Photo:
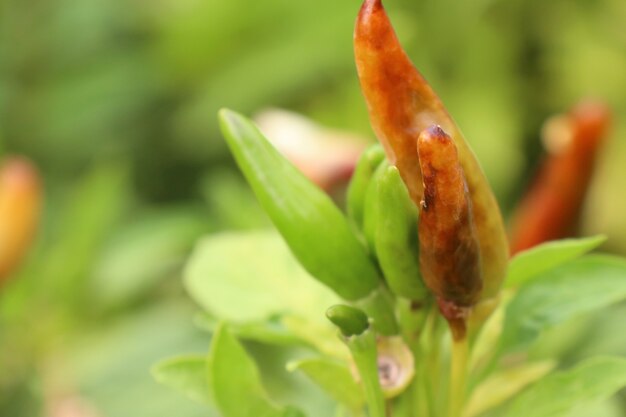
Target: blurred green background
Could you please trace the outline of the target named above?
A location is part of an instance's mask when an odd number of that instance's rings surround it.
[[[297,111],[326,126],[357,133],[373,141],[353,62],[352,28],[360,3],[355,0],[263,0],[5,0],[0,3],[0,154],[24,154],[39,167],[45,184],[44,215],[35,247],[0,295],[0,416],[205,416],[207,411],[152,381],[148,369],[157,359],[180,352],[205,352],[209,336],[190,323],[196,308],[184,293],[180,280],[181,268],[196,239],[204,234],[220,230],[265,227],[268,223],[236,170],[217,129],[216,111],[225,106],[249,115],[269,106]],[[442,98],[475,149],[507,215],[529,179],[541,155],[539,131],[543,121],[585,97],[601,98],[611,105],[615,118],[610,140],[603,151],[584,216],[584,233],[608,233],[607,250],[626,254],[626,200],[623,183],[626,157],[626,3],[622,0],[472,0],[388,0],[384,3],[410,56]],[[593,346],[579,354],[591,355]]]

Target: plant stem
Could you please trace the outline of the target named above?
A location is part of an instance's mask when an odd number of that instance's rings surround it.
[[[448,417],[460,417],[461,415],[465,399],[465,395],[468,370],[469,345],[467,335],[460,338],[453,338],[452,348],[451,372]]]
[[[367,330],[363,334],[350,337],[345,339],[346,343],[352,354],[353,359],[358,370],[363,384],[365,397],[368,407],[370,417],[386,417],[384,396],[380,385],[378,371],[376,338],[373,330]]]
[[[395,313],[395,299],[388,290],[382,285],[373,291],[366,297],[357,301],[356,306],[362,309],[373,321],[372,325],[376,331],[383,335],[388,336],[394,335],[398,333],[399,329]]]

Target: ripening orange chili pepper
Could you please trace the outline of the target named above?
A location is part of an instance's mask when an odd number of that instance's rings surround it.
[[[596,158],[610,123],[610,112],[605,104],[591,101],[582,101],[567,113],[550,118],[544,126],[544,140],[548,149],[548,156],[542,164],[528,191],[519,204],[512,221],[510,238],[512,254],[539,244],[545,241],[568,237],[575,234],[584,200],[593,174]]]
[[[437,125],[423,131],[418,138],[417,147],[424,188],[424,198],[421,204],[419,219],[420,260],[421,272],[426,284],[438,298],[441,312],[450,321],[451,327],[456,336],[462,336],[465,328],[463,310],[471,307],[479,300],[483,284],[482,279],[480,250],[473,219],[472,206],[462,168],[459,163],[456,147],[450,137]]]
[[[423,197],[423,184],[416,144],[420,133],[431,126],[438,125],[448,134],[456,146],[458,157],[468,188],[471,204],[472,218],[481,255],[480,259],[483,282],[480,300],[486,300],[497,296],[506,273],[508,258],[508,243],[500,211],[489,185],[474,155],[460,131],[433,90],[413,65],[401,46],[380,0],[365,0],[357,19],[354,37],[355,58],[362,90],[367,103],[371,123],[376,134],[383,145],[390,163],[396,165],[414,203],[419,205]]]
[[[31,243],[35,233],[40,211],[41,187],[38,174],[32,164],[23,158],[14,157],[7,159],[0,169],[0,284],[4,281],[20,262]]]

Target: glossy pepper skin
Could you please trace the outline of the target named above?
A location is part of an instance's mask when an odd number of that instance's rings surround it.
[[[0,285],[14,271],[28,249],[34,237],[38,223],[41,201],[41,184],[36,170],[32,164],[25,159],[18,157],[11,157],[6,160],[0,169]]]
[[[424,198],[421,203],[419,220],[420,262],[422,272],[425,282],[437,297],[461,307],[470,307],[478,301],[482,287],[480,251],[473,220],[471,205],[463,172],[459,164],[456,148],[450,137],[439,126],[434,126],[420,133],[417,145],[424,186]]]
[[[491,299],[498,294],[505,275],[509,254],[508,243],[500,211],[489,185],[474,155],[460,131],[433,90],[413,65],[400,44],[380,0],[365,0],[357,19],[354,40],[355,58],[362,90],[366,100],[373,129],[384,147],[390,163],[397,167],[414,203],[419,205],[423,197],[423,185],[416,145],[420,133],[431,126],[438,125],[448,134],[456,146],[460,165],[467,183],[475,228],[481,254],[481,269],[483,276],[483,289],[480,296],[481,300]]]
[[[555,116],[546,123],[544,130],[544,138],[551,149],[541,166],[528,191],[521,201],[513,217],[511,228],[511,252],[514,254],[546,241],[568,237],[575,235],[587,191],[593,175],[596,157],[606,135],[610,122],[610,112],[606,105],[598,102],[584,101],[577,105],[564,115]]]

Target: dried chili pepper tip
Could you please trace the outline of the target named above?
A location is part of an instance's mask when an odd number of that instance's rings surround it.
[[[459,162],[456,147],[451,139],[439,125],[435,125],[426,129],[419,135],[417,144],[418,152],[421,161],[422,155],[427,158],[426,163],[421,163],[422,174],[427,175],[436,169],[436,171],[448,168]]]
[[[470,205],[467,193],[467,186],[459,162],[456,147],[453,141],[443,130],[440,126],[432,126],[422,132],[418,138],[417,147],[424,184],[424,199],[421,207],[426,210],[438,200],[447,206],[455,207],[459,210]],[[437,192],[437,197],[433,194]]]

